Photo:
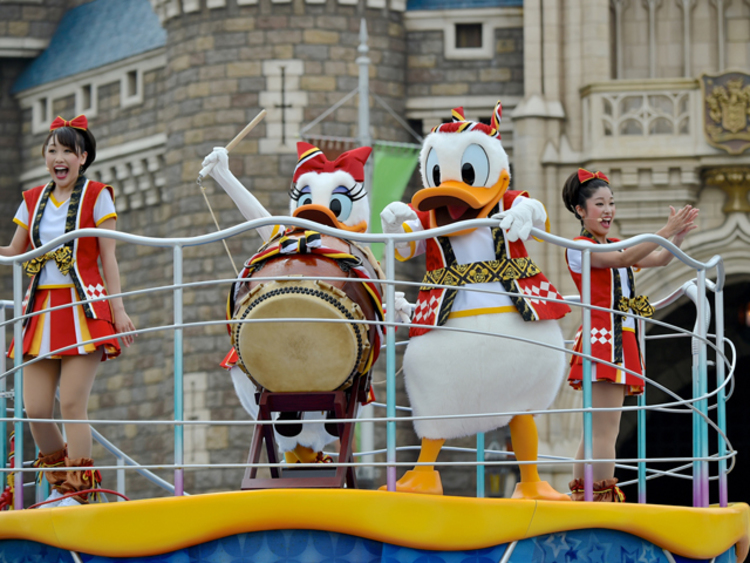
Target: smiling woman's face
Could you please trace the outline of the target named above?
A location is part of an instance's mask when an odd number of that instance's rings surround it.
[[[585,203],[585,209],[578,205],[576,209],[583,222],[583,226],[601,242],[606,242],[606,238],[611,228],[616,209],[613,195],[610,187],[602,186],[592,193]]]
[[[86,162],[87,152],[77,154],[75,148],[63,145],[57,141],[56,137],[52,135],[45,149],[45,155],[46,167],[57,186],[63,189],[71,187],[78,178],[81,167]]]

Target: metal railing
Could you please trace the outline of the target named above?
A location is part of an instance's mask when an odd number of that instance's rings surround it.
[[[540,300],[564,302],[583,310],[583,334],[591,334],[591,311],[602,308],[591,305],[591,253],[618,250],[643,242],[656,242],[696,272],[696,279],[686,284],[655,305],[657,309],[665,307],[687,294],[696,304],[697,320],[694,332],[615,310],[618,315],[634,317],[642,330],[648,323],[671,329],[676,337],[689,337],[693,340],[692,397],[682,398],[656,381],[644,376],[644,387],[652,386],[672,398],[662,404],[646,405],[645,392],[636,406],[623,406],[622,411],[638,411],[638,458],[613,460],[592,459],[592,413],[600,409],[593,409],[591,399],[591,340],[584,337],[582,354],[546,344],[535,343],[566,354],[577,354],[583,357],[583,408],[418,417],[396,414],[410,410],[396,405],[396,348],[395,328],[404,324],[395,321],[395,286],[456,287],[395,280],[394,252],[396,243],[432,238],[470,227],[493,227],[497,221],[486,219],[420,232],[398,235],[362,234],[339,231],[309,221],[287,217],[276,217],[247,222],[215,233],[194,237],[158,239],[97,229],[85,229],[66,234],[40,248],[12,258],[0,258],[0,265],[12,265],[14,294],[12,319],[0,318],[0,329],[13,324],[15,342],[21,342],[23,320],[39,313],[23,314],[22,304],[25,287],[22,264],[74,238],[92,236],[112,238],[120,242],[172,249],[173,283],[154,288],[125,292],[119,297],[128,298],[151,292],[171,292],[173,299],[173,324],[137,329],[140,335],[167,330],[173,331],[174,368],[174,415],[172,420],[60,420],[56,422],[87,423],[94,426],[126,424],[174,426],[174,463],[140,464],[95,432],[95,438],[119,460],[117,466],[98,465],[98,469],[117,470],[120,476],[127,470],[134,470],[176,495],[184,495],[184,469],[215,468],[247,468],[247,463],[185,464],[184,427],[190,425],[225,425],[292,424],[296,421],[235,421],[185,420],[183,399],[184,391],[183,339],[186,328],[252,321],[224,320],[218,307],[215,319],[189,323],[183,320],[183,290],[233,283],[235,278],[184,283],[183,276],[184,248],[217,242],[268,224],[281,224],[308,229],[366,244],[380,242],[385,244],[384,272],[385,321],[357,321],[363,324],[380,324],[385,334],[385,359],[386,387],[385,416],[364,416],[354,419],[338,419],[345,423],[361,422],[386,425],[386,449],[355,452],[355,457],[366,460],[335,465],[385,468],[388,490],[395,490],[397,468],[415,464],[397,461],[397,452],[416,448],[412,446],[396,446],[396,423],[420,419],[491,417],[501,415],[582,413],[584,434],[584,468],[587,498],[591,498],[593,463],[617,462],[618,466],[636,470],[640,502],[646,502],[646,481],[666,475],[693,479],[693,502],[695,506],[708,506],[708,480],[719,479],[720,505],[727,505],[727,463],[735,454],[726,436],[726,388],[733,379],[735,358],[730,362],[724,352],[726,345],[732,346],[724,337],[723,300],[724,272],[722,259],[717,255],[705,263],[694,260],[671,243],[655,235],[642,235],[615,244],[593,245],[565,239],[534,229],[531,235],[562,248],[570,248],[582,251],[583,269],[582,297],[563,300],[535,297]],[[648,410],[693,412],[693,456],[689,458],[646,458],[646,414]],[[485,448],[484,434],[477,436],[476,461],[438,462],[434,465],[475,467],[477,472],[477,496],[484,496],[484,469],[488,467],[531,462],[517,462],[509,452]],[[7,406],[6,378],[13,376],[15,398],[22,397],[24,367],[42,359],[36,358],[25,361],[16,353],[13,368],[0,363],[0,414]],[[15,430],[17,452],[23,452],[23,424],[31,420],[24,417],[22,401],[14,400],[13,416],[0,419],[0,431],[10,422]],[[12,472],[20,485],[24,474],[36,470],[24,467],[23,454],[15,457],[14,467],[2,467],[1,477]],[[708,348],[715,352],[717,377],[716,389],[708,393]],[[705,297],[707,290],[714,291],[716,335],[708,334],[709,303]],[[539,465],[572,464],[574,460],[568,457],[540,456]],[[719,445],[716,454],[708,454],[709,427],[717,432]],[[157,477],[150,470],[171,469],[175,472],[173,485]],[[647,466],[648,462],[673,462],[681,464],[670,470],[658,470]],[[348,322],[326,319],[284,319],[285,322]],[[22,486],[17,486],[15,508],[23,508]],[[511,334],[491,335],[521,342],[531,342]],[[0,460],[7,456],[5,440],[0,440]],[[717,409],[717,423],[708,418],[709,408]],[[717,463],[716,475],[709,475],[709,463]],[[385,462],[374,461],[373,455],[384,453]],[[715,272],[715,283],[707,279],[708,272]],[[258,463],[258,467],[278,466],[282,464]],[[684,470],[691,468],[692,476],[683,475]],[[456,330],[435,326],[433,330]],[[254,277],[258,282],[273,278]],[[624,372],[638,374],[617,365]],[[90,301],[118,297],[113,295]],[[644,338],[666,338],[661,335]],[[463,330],[468,333],[489,334]]]

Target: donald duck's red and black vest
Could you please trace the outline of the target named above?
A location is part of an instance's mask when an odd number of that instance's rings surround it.
[[[26,297],[26,313],[33,311],[34,299],[42,268],[48,260],[54,260],[62,273],[69,273],[80,300],[94,299],[107,295],[98,265],[99,251],[99,239],[95,237],[83,237],[67,242],[62,248],[25,263],[26,271],[32,278]],[[103,189],[108,189],[114,201],[114,192],[111,186],[89,180],[82,176],[77,181],[71,195],[64,233],[79,229],[95,228],[94,209],[98,198]],[[29,214],[29,237],[32,248],[37,248],[42,245],[39,233],[40,223],[51,193],[55,189],[54,181],[46,185],[36,187],[23,193],[23,197]],[[112,317],[109,302],[105,300],[91,302],[83,302],[82,306],[87,318],[112,321]]]
[[[422,283],[461,287],[473,283],[500,282],[514,305],[525,321],[549,320],[563,318],[571,309],[563,303],[550,302],[539,298],[563,299],[559,293],[529,257],[522,241],[508,242],[501,228],[492,228],[496,260],[458,265],[448,237],[437,237],[426,240],[426,262],[427,272]],[[411,338],[430,332],[432,326],[443,326],[449,317],[458,289],[421,286],[410,333]],[[509,209],[518,196],[529,196],[525,191],[507,191],[503,196],[498,211]],[[429,213],[416,211],[424,230],[429,229]]]

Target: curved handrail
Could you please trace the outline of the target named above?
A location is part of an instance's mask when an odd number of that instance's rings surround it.
[[[428,230],[402,234],[386,234],[356,233],[340,230],[307,220],[291,217],[277,216],[248,221],[226,229],[194,237],[175,237],[157,238],[95,228],[82,229],[64,234],[38,248],[13,257],[0,257],[0,265],[9,265],[15,262],[24,262],[39,256],[75,238],[88,237],[103,237],[125,242],[155,247],[185,247],[198,246],[219,241],[264,226],[281,224],[315,230],[320,233],[361,242],[370,243],[391,240],[395,243],[427,239],[446,235],[469,228],[488,227],[496,227],[499,221],[490,219],[477,219]],[[696,270],[710,270],[716,267],[718,272],[717,287],[723,290],[724,276],[723,259],[717,254],[707,262],[703,263],[692,258],[670,241],[654,234],[642,234],[620,242],[594,245],[589,243],[574,241],[556,236],[536,228],[531,228],[531,236],[558,246],[597,253],[621,250],[640,243],[649,242],[656,243],[667,249],[685,264]]]

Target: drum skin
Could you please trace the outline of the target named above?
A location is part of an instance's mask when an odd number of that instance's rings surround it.
[[[258,387],[275,392],[306,392],[331,391],[349,386],[354,376],[363,373],[368,363],[371,347],[375,341],[377,327],[356,322],[377,320],[376,307],[369,293],[354,272],[343,269],[335,259],[315,254],[286,254],[272,257],[254,271],[248,279],[232,289],[235,296],[234,320],[243,322],[235,323],[231,331],[232,342],[239,356],[238,364]],[[358,257],[374,281],[380,276],[379,267],[372,265],[368,254],[349,241],[323,235],[322,246]],[[295,322],[288,320],[298,318],[311,320]]]

